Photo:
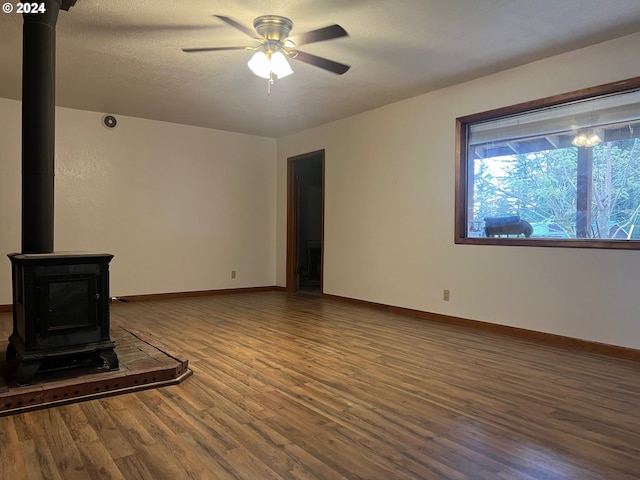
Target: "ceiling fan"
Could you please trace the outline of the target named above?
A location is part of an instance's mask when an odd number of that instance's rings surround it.
[[[285,17],[274,15],[268,15],[257,17],[252,24],[256,32],[228,17],[217,15],[213,16],[253,38],[258,44],[253,46],[210,47],[198,48],[183,48],[184,53],[232,50],[247,50],[256,52],[248,63],[249,68],[257,75],[267,79],[270,86],[276,78],[282,78],[294,72],[287,62],[287,57],[312,65],[339,75],[346,73],[350,66],[297,50],[297,46],[348,36],[347,32],[339,25],[335,24],[290,37],[289,35],[293,27],[293,22]]]

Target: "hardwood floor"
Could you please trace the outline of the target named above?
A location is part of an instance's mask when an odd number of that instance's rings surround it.
[[[0,479],[251,479],[492,479],[506,480],[557,479],[637,479],[640,471],[640,363],[583,353],[397,315],[311,296],[267,292],[259,293],[141,302],[112,305],[112,322],[145,331],[187,357],[194,375],[182,384],[0,418]],[[0,314],[0,336],[10,334],[10,313]]]

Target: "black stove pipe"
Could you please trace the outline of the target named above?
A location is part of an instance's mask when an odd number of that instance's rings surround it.
[[[22,101],[22,253],[53,253],[54,217],[55,92],[55,27],[60,6],[59,2],[55,0],[46,2],[46,13],[24,14],[23,35],[23,78]]]
[[[44,0],[46,12],[23,14],[23,74],[22,97],[22,253],[50,253],[54,251],[54,202],[55,108],[55,81],[56,25],[59,9],[67,10],[78,0]]]

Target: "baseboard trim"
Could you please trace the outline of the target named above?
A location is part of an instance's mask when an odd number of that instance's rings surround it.
[[[286,287],[276,286],[263,286],[261,287],[250,287],[227,289],[193,291],[150,294],[120,296],[119,298],[131,301],[142,301],[161,300],[194,297],[220,295],[248,293],[252,293],[270,291],[275,291],[284,292]],[[5,312],[12,312],[12,304],[0,305],[0,313]]]
[[[321,298],[363,306],[392,313],[466,328],[470,328],[486,332],[508,336],[555,346],[629,360],[640,361],[640,350],[619,346],[537,331],[474,320],[394,306],[346,297],[323,293]]]
[[[406,316],[498,334],[546,344],[608,356],[636,361],[640,361],[640,350],[542,332],[497,324],[400,307],[330,294],[322,293],[321,298],[366,307]],[[153,294],[134,295],[119,297],[131,301],[144,301],[220,295],[265,292],[271,291],[286,292],[285,288],[280,286],[264,286],[227,289],[194,291]],[[7,305],[0,305],[0,312],[12,312],[12,304]]]
[[[226,289],[192,291],[163,293],[120,296],[119,298],[134,302],[140,301],[161,300],[195,297],[236,294],[253,293],[271,291],[285,291],[284,287],[274,286],[263,286],[261,287],[250,287]]]

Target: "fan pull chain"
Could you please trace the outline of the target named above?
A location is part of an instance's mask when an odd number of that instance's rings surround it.
[[[268,80],[267,89],[267,93],[269,97],[271,94],[271,87],[274,83],[273,72],[270,73],[270,77]]]

